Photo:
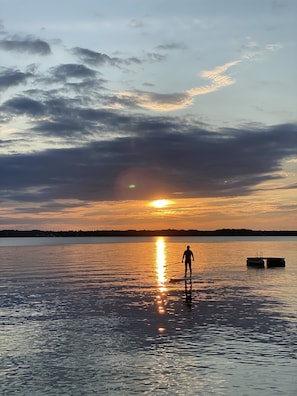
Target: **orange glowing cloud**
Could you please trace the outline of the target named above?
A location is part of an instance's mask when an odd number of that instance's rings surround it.
[[[165,112],[169,111],[173,111],[185,108],[191,105],[195,96],[207,94],[216,91],[221,88],[234,84],[236,81],[224,73],[231,67],[236,65],[242,61],[240,60],[236,60],[217,67],[215,69],[203,71],[198,75],[211,81],[211,84],[190,89],[183,93],[162,94],[142,91],[126,91],[120,92],[116,95],[120,100],[124,100],[146,109]]]

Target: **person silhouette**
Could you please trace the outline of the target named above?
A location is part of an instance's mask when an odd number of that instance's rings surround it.
[[[182,263],[185,259],[185,278],[187,275],[188,267],[190,271],[190,276],[192,276],[192,264],[191,260],[192,258],[194,262],[194,255],[192,251],[190,250],[190,246],[188,245],[186,250],[184,252],[182,258]]]

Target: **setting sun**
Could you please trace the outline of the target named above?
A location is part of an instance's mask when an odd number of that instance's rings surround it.
[[[163,208],[171,204],[172,202],[169,200],[165,199],[161,199],[159,200],[155,200],[150,203],[150,207],[151,206],[155,208]]]

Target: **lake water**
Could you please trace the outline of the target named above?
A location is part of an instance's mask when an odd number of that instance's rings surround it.
[[[246,238],[211,237],[173,238],[87,238],[0,238],[1,299],[0,306],[1,323],[0,336],[1,369],[0,374],[0,394],[5,396],[82,395],[235,395],[277,396],[297,395],[297,238],[274,237]],[[273,269],[247,269],[245,258],[258,255],[286,258],[286,267]],[[189,243],[195,255],[192,280],[170,283],[170,278],[183,276],[182,252]]]

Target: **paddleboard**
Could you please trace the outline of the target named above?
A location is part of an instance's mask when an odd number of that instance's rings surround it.
[[[182,277],[178,278],[176,277],[172,277],[171,279],[170,277],[170,281],[171,283],[175,282],[179,282],[187,280],[191,280],[193,278],[189,277]]]

